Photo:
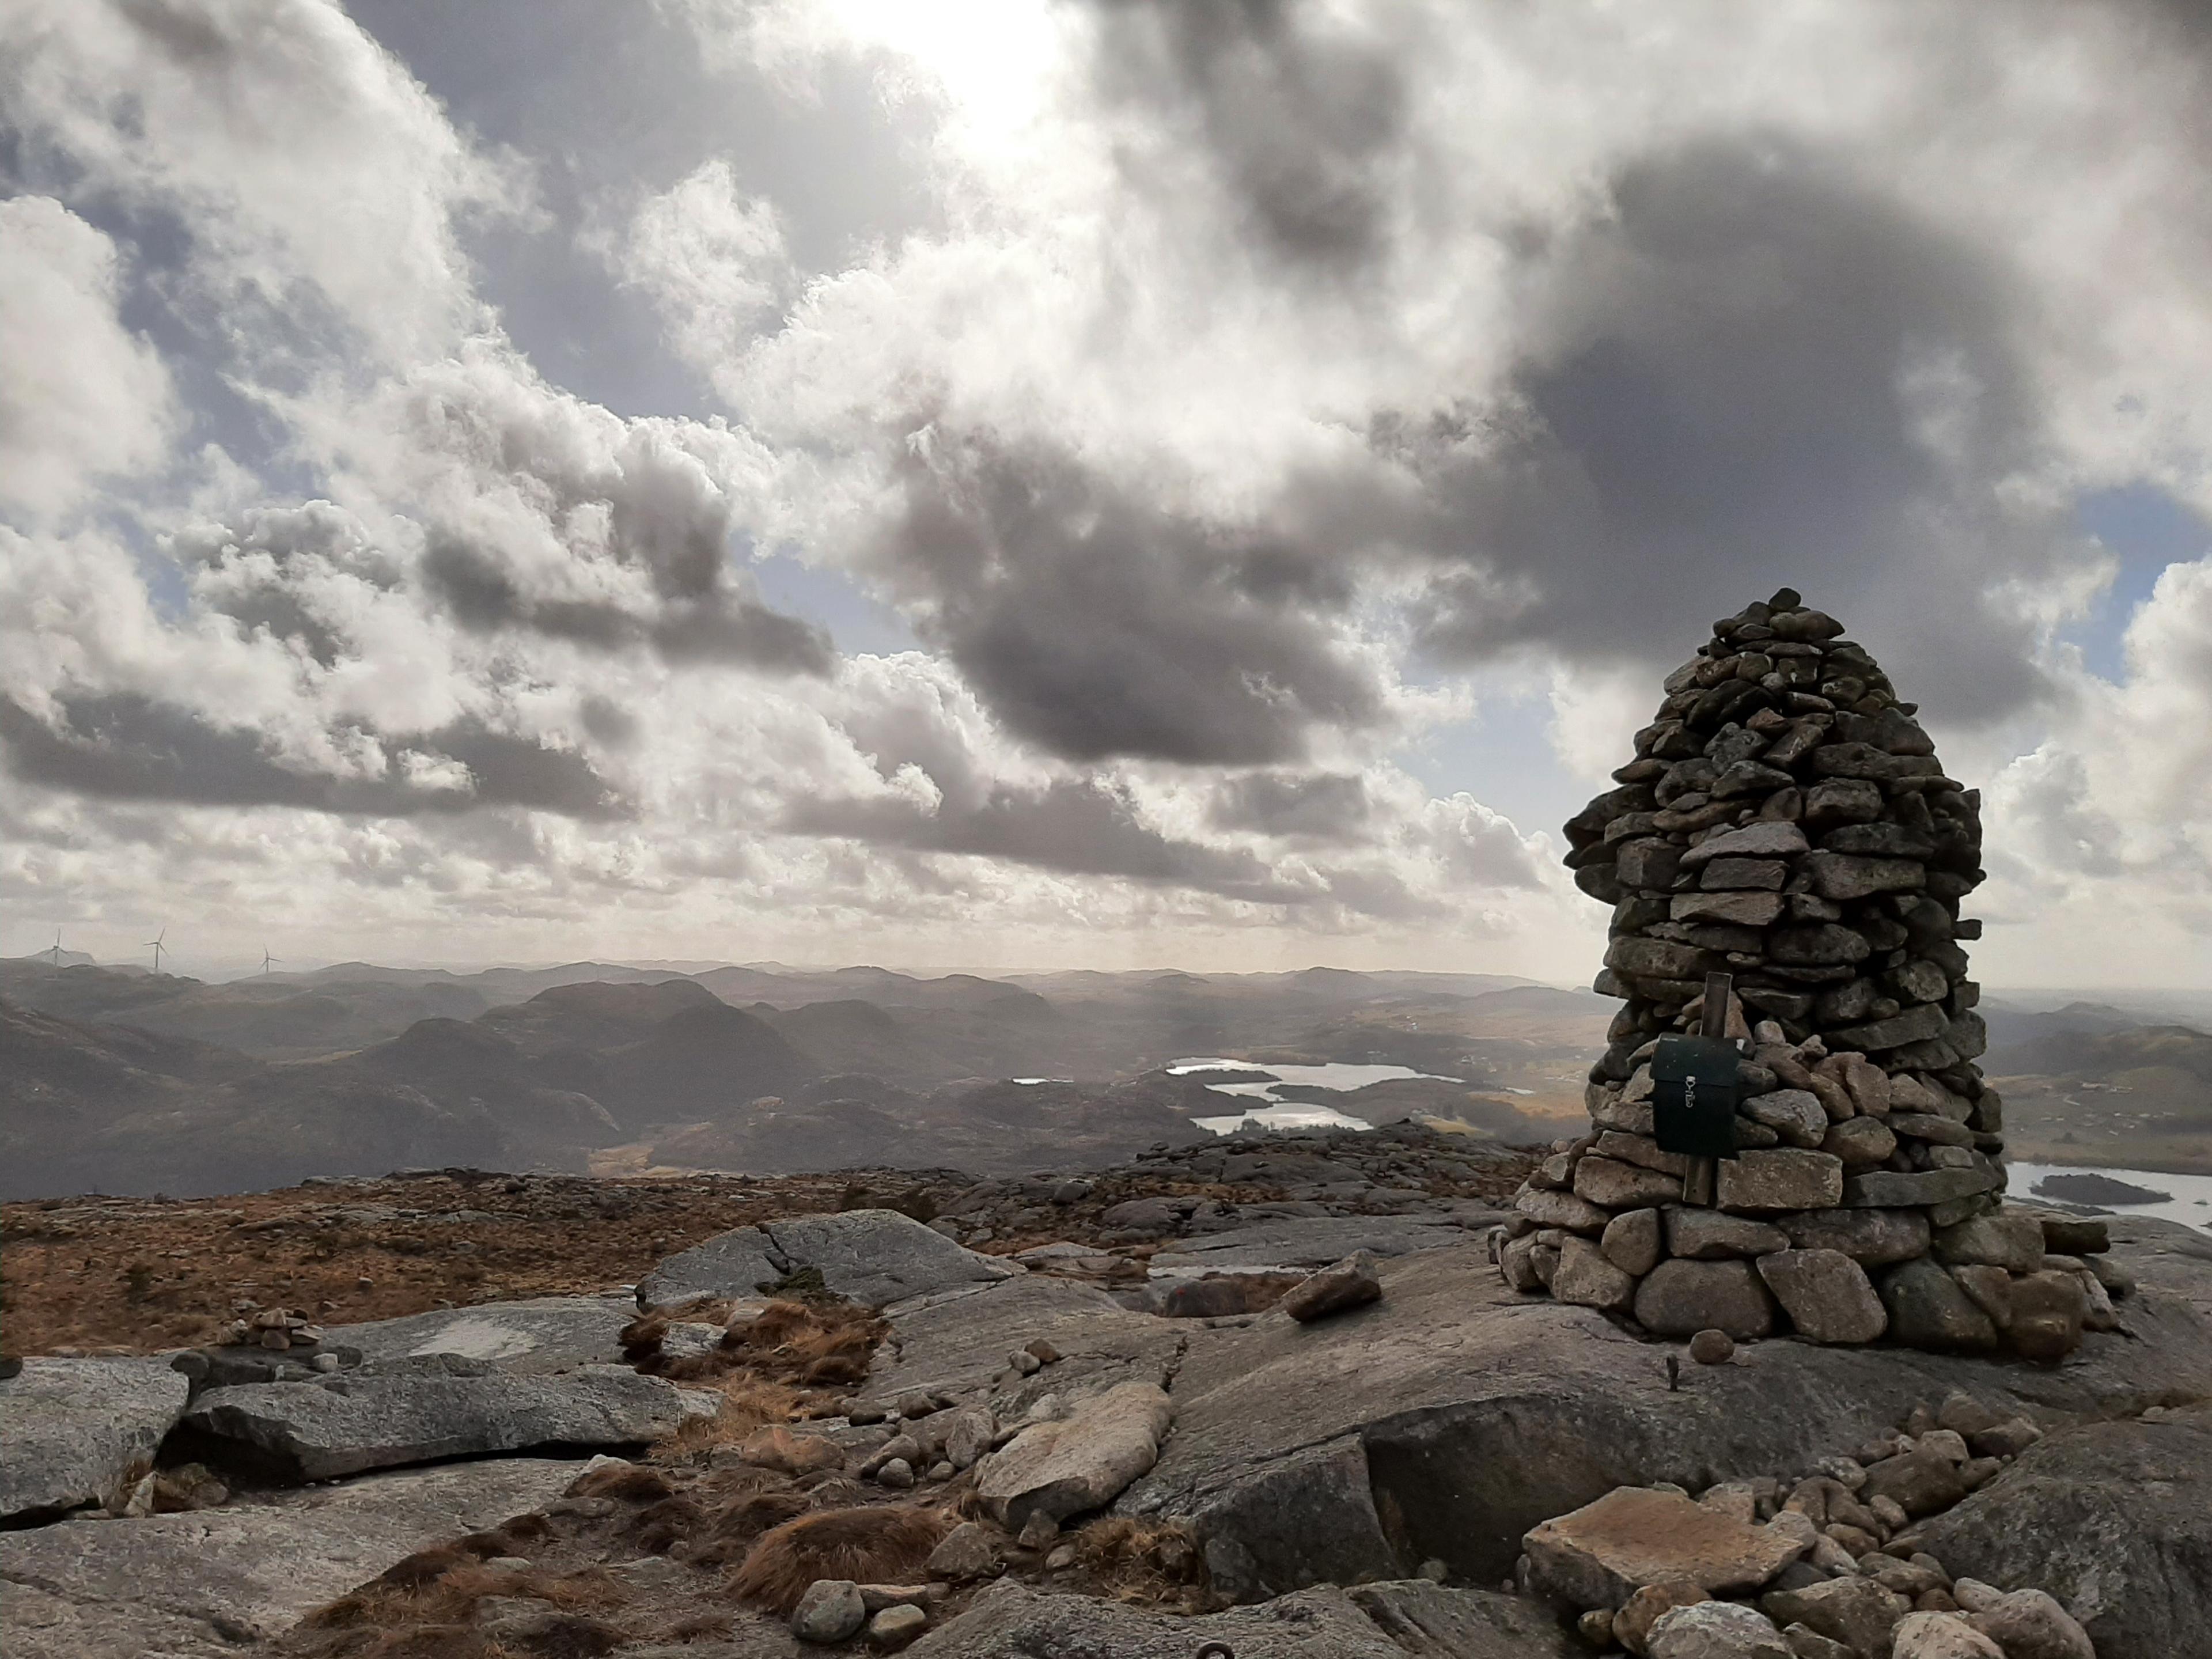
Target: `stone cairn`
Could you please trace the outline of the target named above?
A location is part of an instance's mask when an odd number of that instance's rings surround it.
[[[2063,1218],[2002,1209],[2002,1103],[1973,1062],[1986,1043],[1962,941],[1980,934],[1960,904],[1982,880],[1978,794],[1945,775],[1910,703],[1838,623],[1787,589],[1716,624],[1712,639],[1665,681],[1665,699],[1617,781],[1565,826],[1577,885],[1615,908],[1598,992],[1625,1000],[1585,1091],[1592,1133],[1559,1146],[1525,1184],[1492,1247],[1510,1285],[1625,1316],[1662,1338],[1717,1330],[1737,1340],[1789,1331],[1812,1340],[1980,1352],[2000,1346],[2054,1361],[2112,1317],[2108,1294],[2089,1265],[2068,1250]],[[1662,1150],[1656,1140],[1651,1060],[1660,1036],[1702,1028],[1733,1038],[1739,1054],[1735,1157],[1704,1161]],[[1706,975],[1732,976],[1724,1028],[1704,1018]]]

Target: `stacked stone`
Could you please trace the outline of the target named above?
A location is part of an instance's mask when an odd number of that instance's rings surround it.
[[[1614,907],[1609,947],[1594,988],[1624,1000],[1586,1090],[1593,1133],[1559,1146],[1517,1194],[1516,1219],[1496,1239],[1501,1269],[1515,1287],[1631,1316],[1655,1334],[1674,1336],[1716,1327],[1740,1339],[1789,1328],[1810,1340],[1972,1350],[1998,1346],[2056,1358],[2110,1303],[2087,1267],[2049,1263],[2037,1218],[2002,1212],[2002,1103],[1973,1063],[1986,1044],[1963,942],[1980,934],[1960,906],[1982,879],[1978,795],[1944,775],[1929,739],[1873,658],[1788,589],[1715,624],[1714,637],[1665,681],[1665,700],[1607,791],[1565,826],[1577,886]],[[1682,1156],[1662,1151],[1655,1139],[1650,1062],[1659,1036],[1700,1028],[1705,975],[1733,975],[1728,1030],[1741,1053],[1735,1158],[1717,1160],[1709,1190]]]

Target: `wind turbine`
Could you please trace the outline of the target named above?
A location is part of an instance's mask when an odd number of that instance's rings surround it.
[[[161,961],[166,934],[166,925],[164,925],[155,940],[143,942],[155,951],[154,972],[157,976],[161,972]]]
[[[61,937],[61,930],[58,927],[55,943],[51,949],[53,967],[58,969],[59,965],[59,957],[62,950]]]
[[[268,976],[270,964],[281,962],[284,959],[272,957],[268,951],[264,944],[263,967],[264,977]]]

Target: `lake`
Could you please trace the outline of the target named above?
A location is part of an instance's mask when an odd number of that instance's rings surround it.
[[[2171,1173],[2120,1168],[2049,1165],[2015,1161],[2008,1165],[2011,1175],[2007,1195],[2014,1200],[2037,1200],[2033,1189],[2038,1181],[2052,1175],[2099,1175],[2172,1195],[2165,1201],[2139,1204],[2117,1204],[2094,1206],[2115,1215],[2147,1216],[2178,1222],[2212,1232],[2212,1176]],[[2065,1201],[2053,1199],[2042,1201],[2057,1203]]]
[[[1273,1103],[1229,1115],[1194,1118],[1193,1122],[1218,1134],[1231,1134],[1247,1123],[1277,1130],[1316,1127],[1341,1127],[1364,1131],[1375,1127],[1365,1121],[1317,1103],[1283,1102],[1274,1091],[1281,1085],[1304,1085],[1335,1091],[1350,1091],[1389,1079],[1418,1079],[1457,1081],[1397,1066],[1369,1064],[1269,1065],[1218,1058],[1195,1057],[1179,1060],[1164,1068],[1172,1075],[1181,1076],[1212,1071],[1265,1072],[1268,1079],[1209,1084],[1213,1092]]]

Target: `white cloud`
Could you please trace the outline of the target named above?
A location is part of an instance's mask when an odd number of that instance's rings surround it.
[[[706,46],[803,93],[815,68],[860,65],[921,148],[919,228],[802,264],[811,203],[767,195],[726,130],[666,131],[640,90],[637,178],[590,183],[599,266],[526,326],[470,251],[487,219],[527,228],[533,171],[567,179],[560,154],[511,156],[471,137],[464,70],[438,64],[452,111],[331,3],[23,0],[0,25],[0,84],[40,197],[0,204],[0,227],[36,255],[0,263],[0,348],[46,377],[30,421],[0,411],[20,531],[0,536],[0,678],[45,769],[11,791],[0,893],[100,917],[124,902],[337,926],[354,951],[452,956],[450,921],[483,954],[860,954],[1012,960],[1425,961],[1584,975],[1597,915],[1477,780],[1431,793],[1380,758],[1514,675],[1547,699],[1556,765],[1595,786],[1704,619],[1793,580],[1850,621],[1991,781],[1993,961],[2050,915],[2151,918],[2161,962],[2185,963],[2212,920],[2167,895],[2206,873],[2207,578],[2176,566],[2134,623],[2124,684],[2095,682],[2056,641],[2117,568],[2069,524],[2079,488],[2141,477],[2209,499],[2212,189],[2179,132],[2205,72],[2132,6],[1691,0],[1675,7],[1427,3],[1265,8],[665,2]],[[721,416],[603,406],[562,382],[558,329],[588,334],[641,295]],[[760,599],[739,561],[742,549],[787,550],[898,608],[927,651],[847,658]],[[64,523],[100,474],[158,471],[185,414],[260,429],[172,473],[113,534]],[[190,385],[245,397],[179,410],[161,359],[117,319],[128,294]],[[157,763],[179,744],[204,757],[196,781]]]
[[[0,511],[13,511],[34,526],[59,520],[80,506],[96,481],[121,479],[160,465],[175,433],[177,413],[168,372],[149,343],[125,327],[117,313],[123,289],[118,252],[110,238],[51,198],[28,194],[0,202],[0,360],[8,366],[0,378]]]
[[[71,193],[181,225],[184,302],[201,307],[246,362],[275,371],[299,354],[343,343],[383,362],[402,362],[455,337],[480,312],[457,238],[457,215],[526,211],[528,180],[510,164],[474,150],[417,82],[328,0],[146,0],[109,7],[59,0],[20,0],[0,23],[0,88],[32,162],[70,179]]]
[[[782,227],[774,203],[741,192],[727,160],[708,161],[665,192],[650,198],[637,209],[621,239],[602,233],[592,240],[625,282],[649,293],[660,310],[678,355],[695,362],[717,362],[739,351],[790,289],[793,276]]]

